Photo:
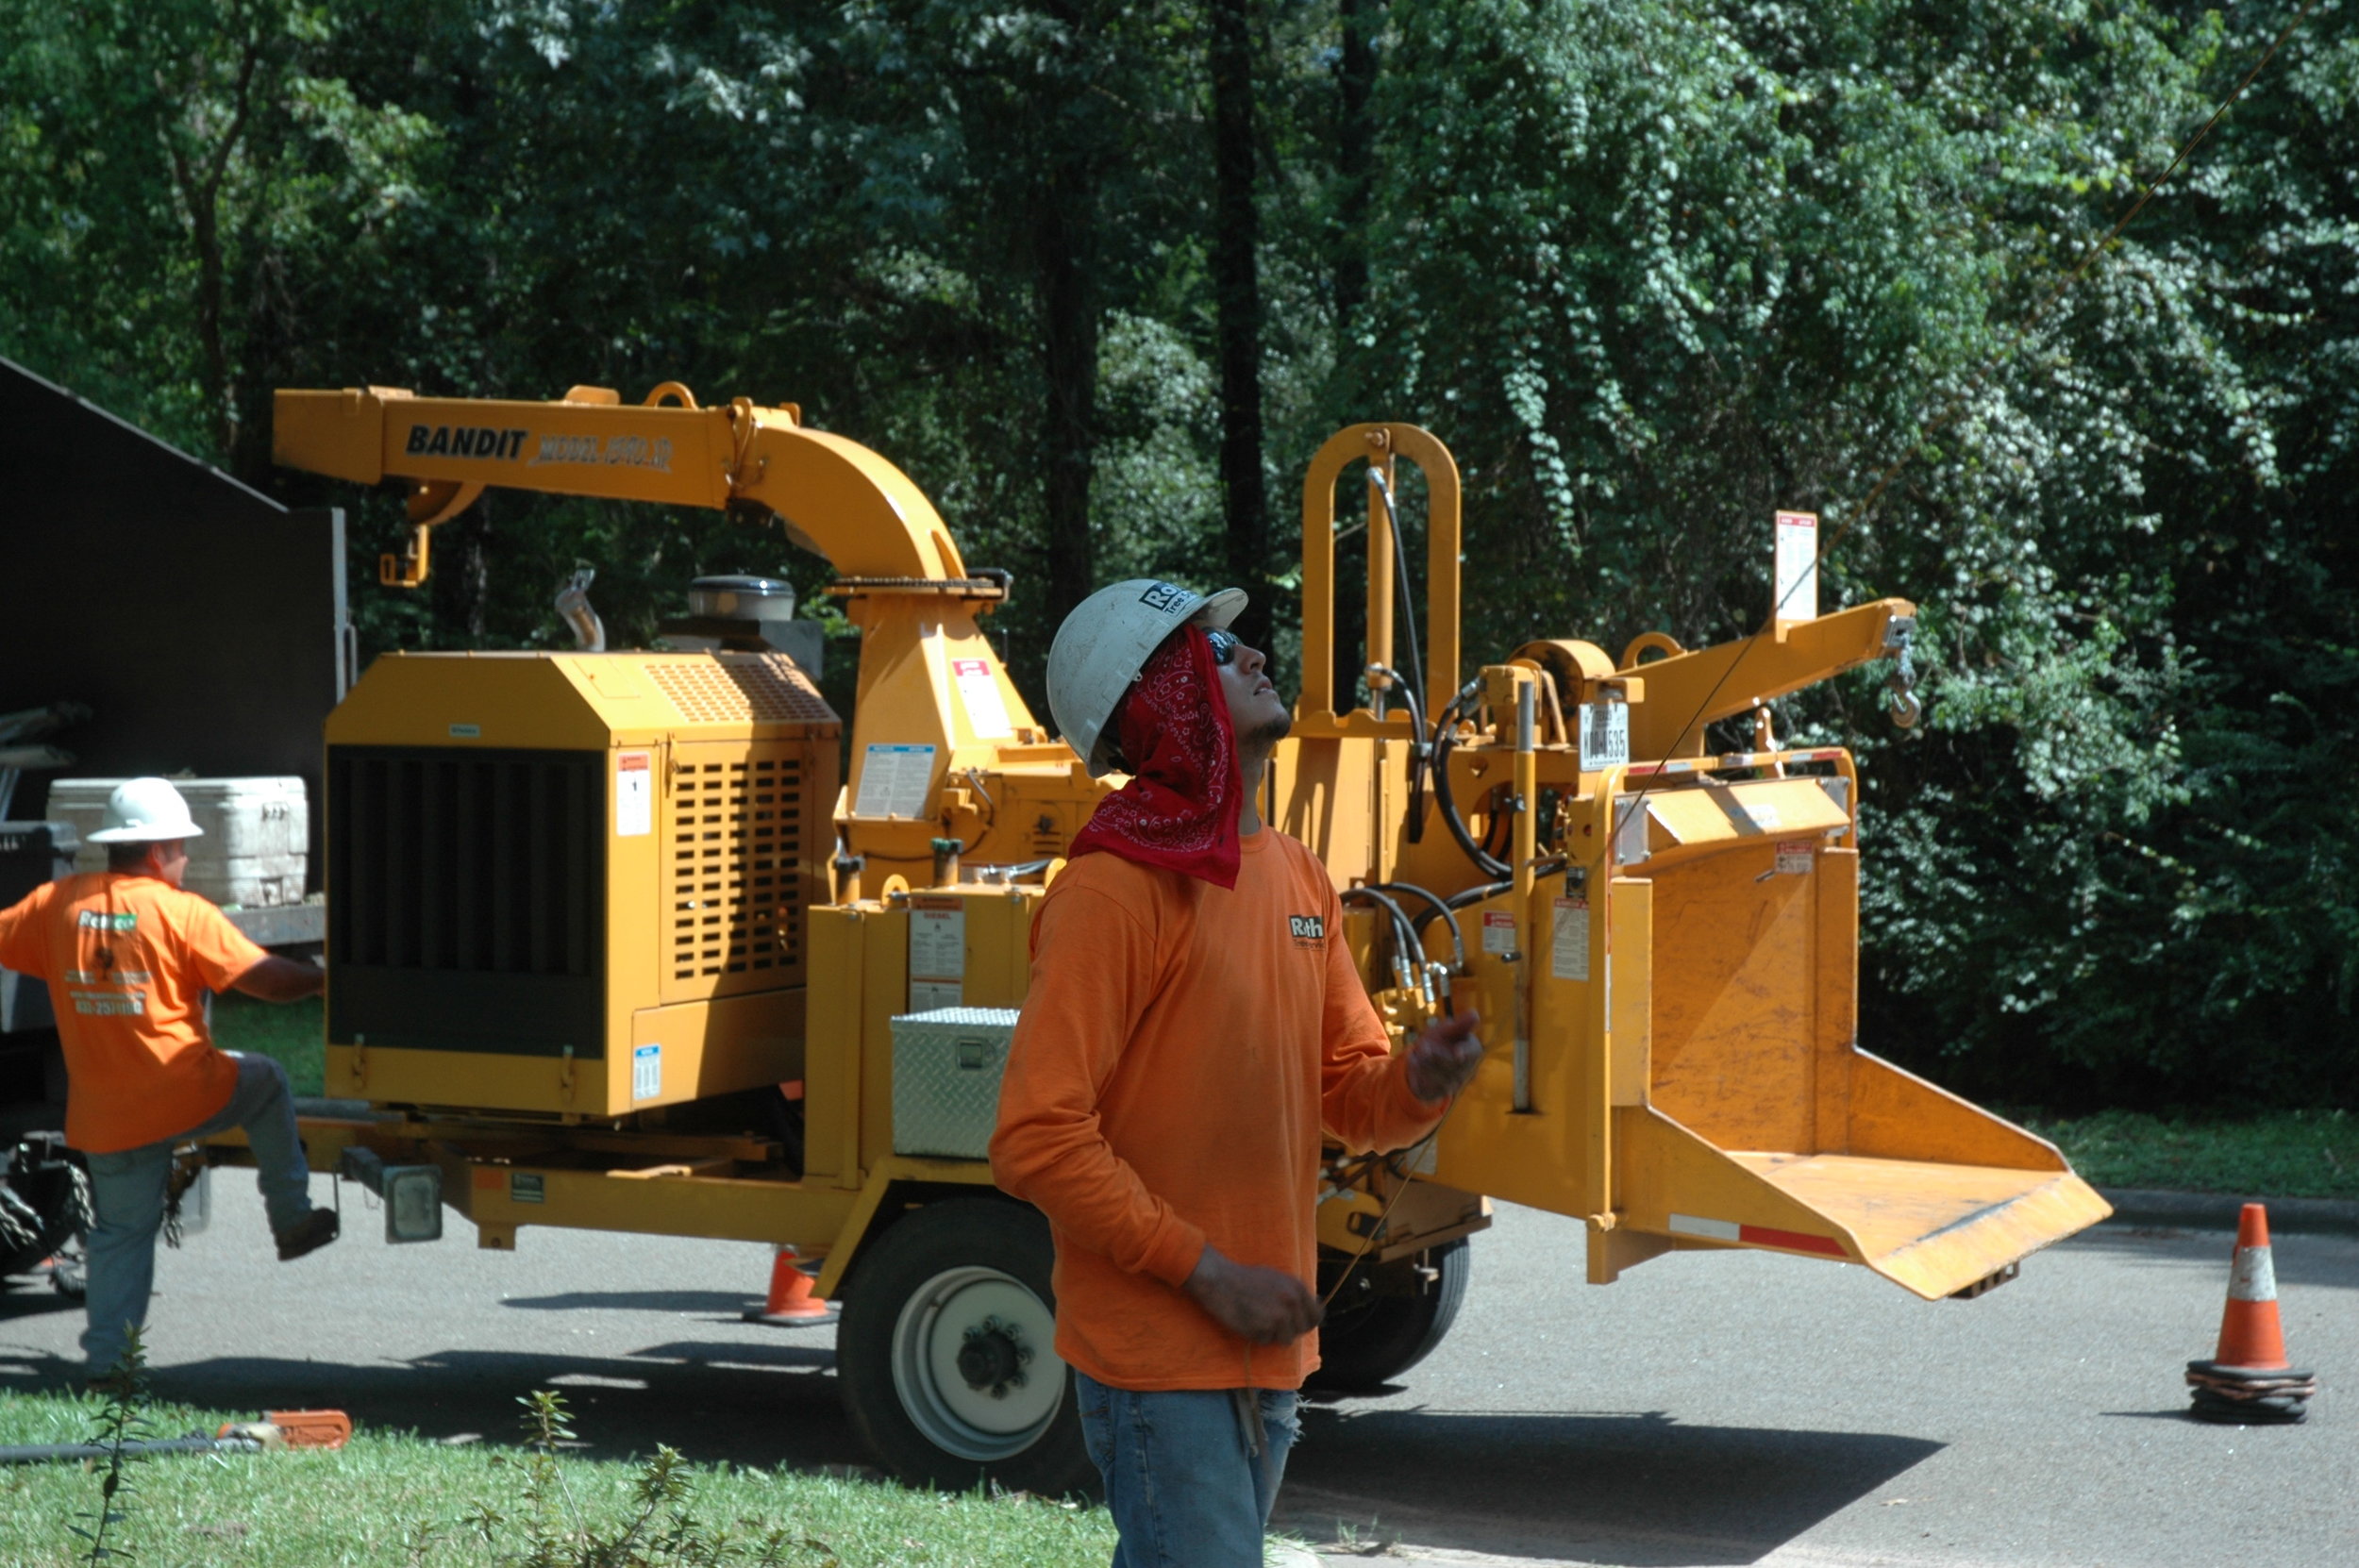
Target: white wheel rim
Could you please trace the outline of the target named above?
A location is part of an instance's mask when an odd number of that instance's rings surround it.
[[[894,1327],[891,1366],[900,1405],[928,1441],[959,1459],[988,1462],[1019,1454],[1038,1440],[1062,1405],[1067,1378],[1065,1365],[1053,1350],[1054,1315],[1033,1292],[1012,1276],[989,1267],[968,1266],[941,1272],[912,1293],[902,1307]],[[962,1366],[961,1354],[978,1342],[990,1370],[979,1385]]]

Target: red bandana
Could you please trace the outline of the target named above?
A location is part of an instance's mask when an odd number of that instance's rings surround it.
[[[1177,871],[1233,890],[1242,860],[1238,825],[1242,800],[1232,726],[1209,641],[1201,627],[1191,625],[1158,647],[1113,715],[1123,754],[1133,769],[1130,781],[1102,801],[1068,850],[1068,859],[1102,850],[1138,863]]]

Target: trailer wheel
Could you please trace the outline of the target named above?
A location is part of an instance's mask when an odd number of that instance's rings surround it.
[[[1029,1207],[991,1199],[955,1199],[933,1204],[891,1226],[860,1260],[848,1284],[838,1331],[838,1375],[849,1420],[872,1451],[906,1481],[950,1490],[970,1491],[984,1482],[1051,1497],[1095,1493],[1100,1481],[1084,1444],[1070,1371],[1053,1348],[1052,1243],[1045,1218]]]
[[[34,1132],[16,1143],[0,1163],[0,1276],[27,1273],[82,1233],[87,1224],[87,1179],[59,1134]]]
[[[1307,1379],[1311,1387],[1340,1393],[1374,1393],[1418,1363],[1441,1343],[1461,1309],[1471,1268],[1467,1240],[1463,1237],[1370,1272],[1365,1264],[1352,1273],[1319,1329],[1321,1366]],[[1333,1263],[1322,1265],[1321,1293],[1331,1289],[1346,1261],[1339,1256]],[[1420,1268],[1435,1271],[1430,1278],[1417,1272]]]

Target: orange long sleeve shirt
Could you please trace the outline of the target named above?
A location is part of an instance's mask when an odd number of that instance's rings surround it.
[[[1343,940],[1340,903],[1321,863],[1298,842],[1268,828],[1246,840],[1233,891],[1102,853],[1077,859],[1059,876],[1033,919],[1031,983],[1007,1062],[991,1157],[998,1186],[1044,1210],[1056,1239],[1057,1352],[1106,1384],[1131,1389],[1296,1388],[1318,1363],[1313,1335],[1282,1346],[1255,1345],[1225,1329],[1181,1291],[1208,1242],[1235,1261],[1286,1270],[1315,1287],[1314,1206],[1322,1128],[1356,1151],[1402,1145],[1421,1135],[1442,1110],[1414,1097]]]
[[[146,876],[92,873],[46,883],[0,915],[0,965],[48,981],[69,1078],[65,1136],[71,1147],[92,1154],[124,1151],[183,1133],[219,1112],[234,1092],[238,1072],[234,1059],[213,1046],[204,1010],[206,991],[222,991],[268,956],[204,897]]]

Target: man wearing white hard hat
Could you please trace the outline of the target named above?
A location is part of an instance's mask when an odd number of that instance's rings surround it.
[[[111,792],[103,826],[88,840],[108,846],[109,870],[51,881],[0,915],[0,965],[48,981],[68,1073],[67,1143],[85,1154],[92,1190],[85,1351],[93,1376],[119,1362],[131,1329],[144,1324],[175,1145],[243,1126],[259,1165],[259,1181],[281,1260],[301,1257],[337,1237],[337,1215],[310,1204],[308,1169],[284,1068],[271,1058],[220,1051],[211,1042],[205,1008],[207,993],[230,989],[277,1003],[319,994],[323,974],[316,966],[269,955],[239,931],[209,901],[180,887],[188,864],[185,842],[203,833],[168,780],[130,779]]]
[[[1227,630],[1246,601],[1233,588],[1207,597],[1168,583],[1136,580],[1105,589],[1079,606],[1059,630],[1047,668],[1050,709],[1093,775],[1129,774],[1079,836],[1034,919],[1030,987],[1007,1062],[991,1157],[997,1184],[1045,1212],[1055,1239],[1056,1350],[1074,1370],[1083,1431],[1121,1537],[1116,1564],[1260,1565],[1264,1526],[1296,1434],[1296,1391],[1316,1364],[1314,1192],[1323,1133],[1357,1151],[1407,1145],[1431,1127],[1481,1060],[1473,1014],[1435,1021],[1397,1059],[1345,942],[1338,893],[1313,853],[1262,822],[1255,794],[1292,715],[1265,674],[1266,658]]]

